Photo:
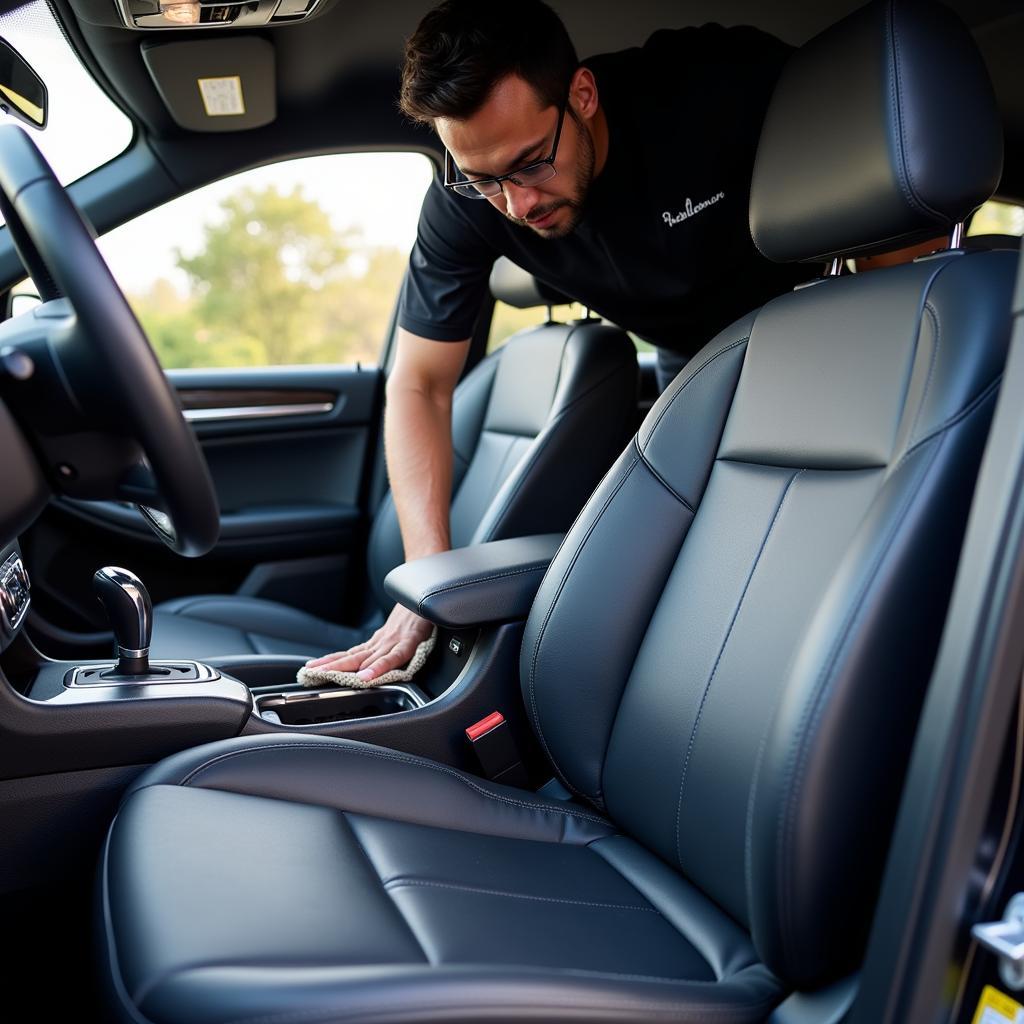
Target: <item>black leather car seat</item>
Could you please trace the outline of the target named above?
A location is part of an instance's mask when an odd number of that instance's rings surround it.
[[[1015,254],[957,250],[871,273],[828,277],[772,301],[717,336],[673,383],[574,524],[542,584],[525,629],[520,666],[523,698],[544,751],[575,801],[561,802],[485,782],[441,763],[338,738],[285,734],[235,738],[178,754],[147,770],[126,793],[102,856],[100,925],[112,1003],[123,1019],[202,1024],[231,1021],[761,1021],[789,990],[811,990],[854,970],[861,954],[910,742],[941,630],[972,489],[1006,357]],[[997,186],[1001,161],[1000,129],[987,76],[966,30],[944,6],[899,1],[873,3],[816,38],[788,62],[768,111],[751,191],[751,220],[756,242],[771,258],[822,261],[933,236],[963,218]]]
[[[593,319],[568,323],[549,322],[517,333],[467,375],[455,392],[452,417],[454,460],[450,524],[453,547],[528,534],[566,531],[633,430],[637,396],[636,349],[625,332]],[[253,653],[311,656],[347,648],[369,637],[393,605],[381,587],[387,572],[404,560],[394,503],[387,494],[374,518],[367,549],[368,605],[375,606],[372,615],[360,626],[343,626],[275,601],[240,595],[196,595],[165,602],[155,608],[151,658],[205,658]],[[503,258],[490,277],[495,297],[522,310],[570,302]]]

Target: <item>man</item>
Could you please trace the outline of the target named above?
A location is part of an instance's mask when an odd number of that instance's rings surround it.
[[[452,465],[450,422],[452,392],[463,367],[493,261],[501,255],[658,347],[659,381],[663,389],[691,355],[729,323],[810,275],[763,260],[752,245],[747,220],[750,177],[764,111],[789,47],[756,29],[710,26],[654,33],[645,46],[580,62],[559,17],[540,0],[495,5],[472,0],[448,0],[427,14],[406,46],[400,106],[409,117],[434,129],[445,146],[445,181],[435,181],[427,192],[401,298],[397,357],[387,384],[385,439],[390,482],[408,560],[448,549]],[[367,681],[407,662],[432,626],[399,605],[365,644],[309,662],[312,667],[356,672]]]

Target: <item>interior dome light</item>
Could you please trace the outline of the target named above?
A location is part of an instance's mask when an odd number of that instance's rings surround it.
[[[161,2],[160,7],[161,13],[166,20],[180,24],[189,25],[198,24],[200,20],[200,6],[198,2],[188,3],[167,3]]]

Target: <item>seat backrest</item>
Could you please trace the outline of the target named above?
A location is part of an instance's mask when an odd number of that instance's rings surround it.
[[[1005,359],[1016,258],[1012,253],[958,251],[864,274],[827,277],[777,298],[722,333],[696,356],[659,401],[572,528],[545,578],[527,624],[521,656],[522,691],[539,739],[566,785],[667,861],[747,927],[764,962],[792,985],[811,987],[836,977],[856,961],[865,934],[913,730],[940,634],[974,482]],[[946,230],[992,193],[999,176],[1002,143],[985,72],[966,30],[944,7],[882,1],[863,8],[798,51],[782,74],[762,135],[751,194],[751,220],[757,245],[775,260],[822,260],[849,252],[881,251]],[[968,101],[943,111],[942,133],[987,161],[945,162],[931,103],[947,103],[949,78]],[[850,95],[834,69],[857,69]],[[904,83],[892,104],[879,101],[896,81]],[[913,152],[900,142],[900,126],[913,140]]]
[[[515,334],[465,376],[453,398],[452,427],[454,458],[450,526],[452,547],[536,533],[566,531],[628,438],[636,415],[637,379],[635,347],[626,332],[591,319],[566,323],[546,322]],[[389,492],[375,517],[369,541],[368,570],[378,607],[385,610],[393,604],[381,588],[385,575],[404,559],[395,508]],[[495,297],[519,309],[570,302],[543,286],[506,259],[497,261],[490,285]]]

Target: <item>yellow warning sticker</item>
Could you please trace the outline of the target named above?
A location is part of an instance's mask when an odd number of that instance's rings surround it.
[[[995,988],[987,985],[982,992],[972,1024],[1024,1024],[1024,1006]]]

